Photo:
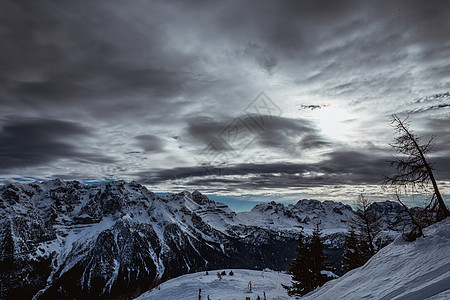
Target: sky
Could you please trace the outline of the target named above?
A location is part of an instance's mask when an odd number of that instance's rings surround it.
[[[434,151],[429,159],[435,163],[436,175],[444,195],[450,196],[450,4],[446,1],[199,1],[14,1],[0,0],[0,182],[45,180],[56,178],[93,183],[116,180],[136,181],[159,193],[199,190],[215,199],[231,203],[238,210],[258,202],[274,201],[292,203],[302,198],[353,201],[360,192],[375,200],[392,199],[392,195],[380,185],[384,176],[393,174],[388,162],[397,154],[390,146],[396,133],[390,125],[390,116],[395,113],[402,117],[409,115],[410,129],[425,141],[435,134]]]

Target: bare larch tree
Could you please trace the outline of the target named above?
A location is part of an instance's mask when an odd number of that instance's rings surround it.
[[[359,194],[357,199],[355,203],[356,206],[355,217],[350,220],[350,226],[356,229],[357,234],[361,241],[364,246],[362,248],[367,257],[366,261],[367,260],[376,253],[379,249],[376,248],[374,242],[375,238],[380,231],[380,217],[376,211],[369,209],[372,202],[367,199],[363,194]]]
[[[414,134],[409,128],[408,116],[403,120],[398,117],[395,113],[392,117],[391,125],[395,128],[397,135],[394,141],[391,145],[401,156],[390,162],[391,166],[395,168],[396,174],[386,178],[384,183],[392,186],[406,188],[411,187],[414,191],[418,188],[425,188],[431,183],[433,187],[434,194],[430,201],[437,201],[432,205],[435,206],[440,220],[450,216],[449,211],[444,201],[440,192],[435,178],[433,172],[433,166],[429,161],[427,156],[431,151],[433,147],[432,143],[434,136],[430,138],[426,144],[421,144],[420,137]]]

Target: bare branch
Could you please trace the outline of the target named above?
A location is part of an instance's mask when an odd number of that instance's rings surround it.
[[[443,200],[433,174],[433,164],[429,163],[427,156],[433,148],[433,141],[436,136],[432,136],[427,143],[421,145],[420,138],[409,130],[409,114],[403,120],[398,116],[394,114],[392,117],[391,123],[398,135],[390,145],[402,156],[396,157],[394,161],[390,161],[390,165],[398,172],[392,176],[384,179],[384,184],[392,186],[401,187],[406,190],[409,186],[414,189],[418,188],[425,189],[431,183],[433,187],[435,197],[432,197],[430,201],[435,201],[443,217],[449,217],[450,213]]]

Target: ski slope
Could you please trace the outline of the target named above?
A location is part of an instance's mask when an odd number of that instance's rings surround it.
[[[162,284],[157,288],[140,296],[138,300],[163,300],[186,299],[198,299],[199,289],[201,289],[201,299],[209,299],[215,300],[219,299],[224,300],[242,300],[249,296],[251,300],[257,299],[258,294],[262,300],[265,291],[266,299],[276,299],[280,300],[285,299],[295,299],[288,296],[281,284],[290,284],[290,275],[283,273],[272,271],[261,271],[242,269],[233,270],[234,274],[233,276],[228,275],[231,270],[227,269],[226,274],[220,280],[216,273],[224,270],[209,271],[209,276],[204,272],[189,274],[170,280]],[[252,284],[252,292],[249,291],[249,284],[250,280]]]
[[[426,237],[418,239],[414,242],[405,242],[401,236],[397,237],[395,241],[381,250],[362,267],[351,271],[340,278],[327,283],[322,287],[301,298],[307,300],[337,300],[342,299],[349,300],[356,299],[399,300],[417,300],[430,299],[437,300],[450,299],[450,217],[442,222],[431,226],[425,230]]]

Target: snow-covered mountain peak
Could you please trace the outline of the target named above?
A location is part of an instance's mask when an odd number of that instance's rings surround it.
[[[375,202],[371,204],[371,209],[373,209],[379,213],[382,214],[397,212],[403,209],[400,203],[392,201],[385,201],[383,202]]]
[[[243,223],[248,225],[281,230],[297,232],[303,228],[306,232],[311,232],[314,227],[318,224],[323,229],[325,233],[340,232],[347,230],[347,220],[352,217],[354,213],[351,207],[338,202],[328,201],[321,202],[317,200],[307,199],[302,199],[294,205],[290,204],[287,206],[281,203],[271,202],[256,205],[250,212],[244,212],[238,213],[238,217],[242,220]]]
[[[215,202],[211,200],[207,197],[201,193],[197,190],[195,190],[191,195],[193,200],[197,203],[201,205],[207,204],[211,204],[215,203]]]
[[[303,208],[303,207],[316,209],[321,208],[322,205],[320,201],[319,200],[311,199],[300,199],[295,205],[295,207],[299,208]]]

